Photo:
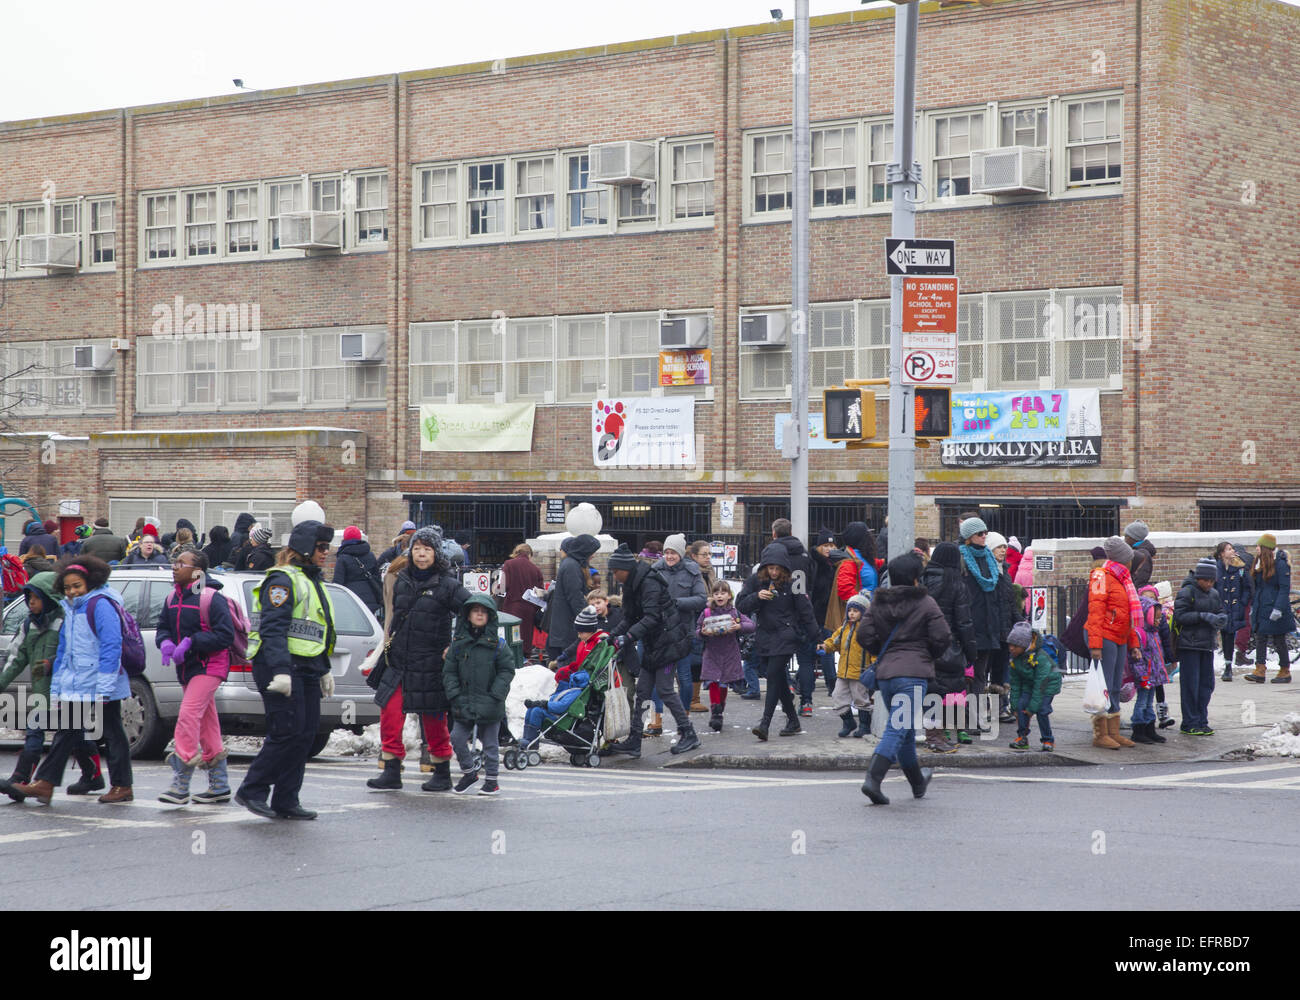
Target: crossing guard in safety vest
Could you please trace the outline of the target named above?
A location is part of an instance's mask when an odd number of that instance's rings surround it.
[[[254,628],[249,637],[248,651],[253,677],[262,696],[267,720],[267,735],[236,796],[235,800],[258,815],[290,819],[314,819],[317,813],[301,808],[298,797],[311,749],[320,728],[320,698],[332,696],[334,685],[329,659],[335,644],[334,610],[321,573],[335,529],[316,520],[305,520],[295,526],[280,561],[254,589]]]

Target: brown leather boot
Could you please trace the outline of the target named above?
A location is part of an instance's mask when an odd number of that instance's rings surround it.
[[[1278,674],[1272,679],[1271,683],[1277,684],[1280,683],[1291,683],[1291,671],[1289,666],[1280,669]]]
[[[1108,717],[1104,714],[1093,714],[1092,719],[1093,731],[1094,735],[1093,746],[1101,748],[1120,749],[1120,743],[1110,738],[1108,731]]]
[[[701,702],[700,697],[702,682],[694,682],[693,687],[692,702],[688,710],[692,712],[705,712],[709,711],[709,707]]]
[[[1116,712],[1107,716],[1107,724],[1108,734],[1111,739],[1116,742],[1119,747],[1123,748],[1132,747],[1136,745],[1133,741],[1123,736],[1120,730],[1120,713]]]
[[[133,801],[133,794],[131,786],[112,786],[107,794],[99,797],[98,802],[106,804],[113,804]]]
[[[44,805],[49,805],[54,789],[52,782],[40,780],[29,783],[12,785],[12,790],[24,798],[32,797]]]

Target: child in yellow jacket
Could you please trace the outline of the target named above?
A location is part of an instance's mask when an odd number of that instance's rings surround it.
[[[838,652],[836,683],[832,695],[834,709],[839,713],[843,723],[838,737],[863,737],[870,731],[872,696],[861,680],[861,676],[873,660],[863,647],[854,641],[856,632],[869,605],[868,600],[860,594],[852,597],[846,604],[846,620],[821,646],[827,653]],[[858,708],[858,727],[854,731],[853,708]]]

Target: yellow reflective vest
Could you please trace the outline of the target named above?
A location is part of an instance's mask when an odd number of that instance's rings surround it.
[[[324,594],[325,604],[320,601],[317,588],[299,566],[288,564],[267,570],[267,576],[277,572],[282,573],[289,578],[292,585],[294,603],[287,638],[288,651],[291,655],[309,659],[322,655],[329,656],[333,651],[333,637],[330,625],[334,620],[334,609],[326,587],[322,582],[319,593]],[[253,603],[258,612],[259,625],[265,610],[263,591],[266,581],[266,577],[255,586]],[[256,625],[250,633],[247,654],[250,661],[261,648],[260,630]]]

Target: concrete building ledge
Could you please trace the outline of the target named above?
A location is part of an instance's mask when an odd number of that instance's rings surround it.
[[[355,446],[364,447],[366,438],[365,432],[354,429],[330,427],[269,427],[265,428],[213,429],[209,428],[95,432],[88,436],[92,446],[103,448],[168,448],[282,446],[342,446],[350,440]]]

